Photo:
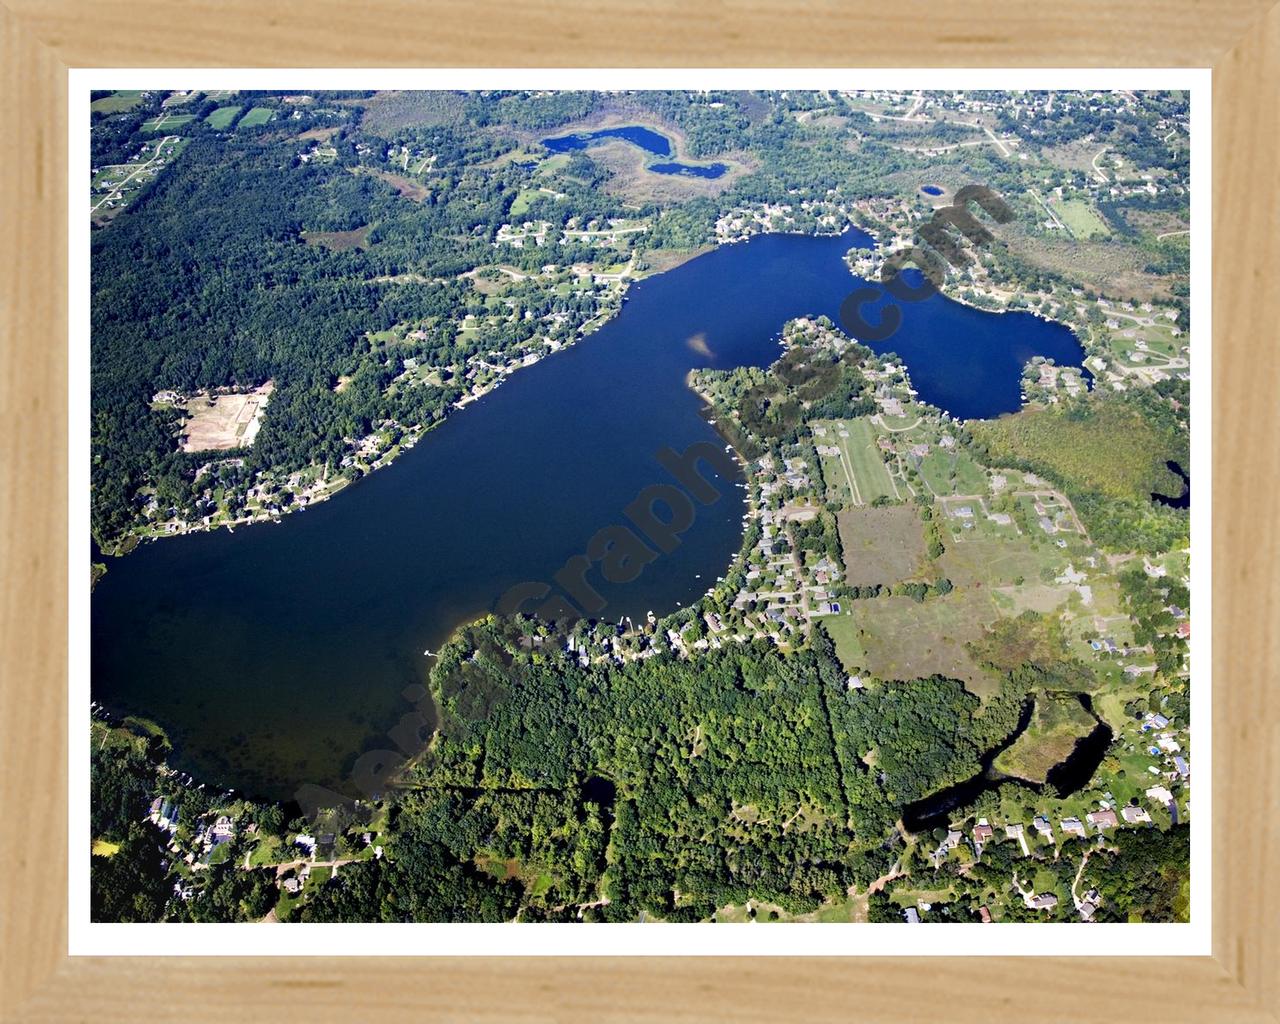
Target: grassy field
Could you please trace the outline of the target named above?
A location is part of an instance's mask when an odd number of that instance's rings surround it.
[[[933,493],[939,496],[985,494],[987,489],[987,478],[982,468],[966,453],[946,450],[934,447],[921,461],[919,472]]]
[[[141,129],[146,132],[168,132],[183,126],[196,119],[194,114],[172,114],[164,113],[142,123]]]
[[[820,622],[835,646],[837,655],[846,672],[853,673],[865,669],[866,655],[858,636],[858,629],[850,612],[846,611],[841,614],[823,617]]]
[[[205,119],[206,123],[216,130],[226,130],[235,120],[242,108],[236,105],[231,105],[218,108],[210,113]]]
[[[831,459],[825,460],[824,471],[833,483],[839,483],[841,473],[844,478],[844,491],[850,494],[855,504],[869,504],[878,497],[899,497],[876,444],[877,430],[868,418],[860,418],[848,421],[839,421],[823,424],[826,436],[815,436],[815,442],[824,445],[834,445],[841,449],[838,472]]]
[[[890,680],[908,680],[940,674],[964,681],[967,687],[980,696],[986,696],[998,690],[999,680],[975,661],[964,646],[983,635],[985,625],[995,619],[997,614],[988,598],[979,591],[954,591],[946,596],[917,602],[908,597],[888,597],[852,602],[853,617],[859,630],[857,638],[867,654],[864,667],[874,676]]]
[[[367,173],[384,181],[393,187],[402,196],[416,202],[422,202],[431,195],[431,189],[420,182],[404,176],[381,170],[368,169]]]
[[[274,109],[267,107],[253,107],[241,119],[236,127],[256,127],[268,123],[275,115]]]
[[[302,231],[301,236],[304,242],[309,245],[317,245],[332,251],[345,251],[353,249],[368,249],[367,237],[370,229],[369,225],[348,231],[330,232]]]
[[[939,560],[940,571],[958,587],[980,585],[991,587],[1038,580],[1042,569],[1049,566],[1057,570],[1065,560],[1060,549],[1050,545],[1035,547],[1024,536],[1002,537],[976,532],[976,528],[964,534],[962,539],[949,538],[944,542],[946,549]]]
[[[922,570],[926,551],[922,522],[913,506],[890,506],[881,508],[863,507],[838,513],[838,527],[847,582],[853,586],[895,583],[918,575]]]
[[[384,91],[367,100],[360,101],[364,108],[361,127],[371,133],[388,139],[401,129],[412,127],[449,124],[456,122],[464,116],[467,98],[457,93],[435,90],[418,91]]]
[[[142,90],[122,90],[111,93],[111,95],[92,102],[89,110],[106,114],[117,113],[129,110],[138,105],[142,98]]]
[[[546,194],[537,189],[522,189],[512,204],[509,214],[513,217],[519,217],[526,213],[534,201]]]
[[[1082,200],[1067,200],[1052,207],[1074,237],[1083,240],[1109,237],[1110,233],[1106,224],[1091,204]]]
[[[1073,696],[1058,697],[1043,694],[1037,697],[1033,721],[1015,743],[996,758],[994,765],[997,770],[1033,782],[1043,782],[1049,770],[1069,756],[1077,740],[1087,736],[1097,724],[1095,720]]]

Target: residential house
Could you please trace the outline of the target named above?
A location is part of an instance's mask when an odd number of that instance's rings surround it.
[[[1097,810],[1086,815],[1087,822],[1097,829],[1113,828],[1118,825],[1118,820],[1114,811],[1110,809]]]

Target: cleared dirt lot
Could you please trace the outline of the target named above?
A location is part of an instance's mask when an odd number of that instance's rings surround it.
[[[890,585],[917,575],[922,567],[926,550],[922,523],[915,509],[909,506],[863,507],[838,513],[838,527],[847,583],[853,586],[882,584]]]
[[[233,449],[252,445],[260,426],[270,393],[273,389],[273,382],[269,381],[256,390],[242,394],[198,395],[189,400],[186,405],[187,419],[183,428],[181,447],[186,452]]]

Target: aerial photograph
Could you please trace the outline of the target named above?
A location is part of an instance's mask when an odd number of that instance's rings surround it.
[[[911,89],[208,91],[191,88],[93,91],[89,98],[89,411],[86,564],[88,695],[74,707],[73,742],[89,744],[87,835],[89,921],[113,923],[1186,923],[1191,905],[1191,101],[1189,91]]]

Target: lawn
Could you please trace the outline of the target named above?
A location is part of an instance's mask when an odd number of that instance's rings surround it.
[[[113,93],[109,96],[93,101],[90,105],[90,110],[106,114],[118,113],[129,110],[141,103],[142,95],[142,90],[120,90]]]
[[[1015,743],[996,758],[994,765],[997,770],[1036,783],[1042,783],[1050,769],[1070,755],[1077,740],[1087,736],[1097,724],[1095,720],[1073,696],[1065,695],[1060,697],[1042,694],[1037,697],[1033,721]]]
[[[225,130],[234,122],[242,107],[234,105],[217,108],[205,118],[206,123],[216,130]]]
[[[237,127],[256,127],[268,123],[275,116],[275,109],[267,107],[253,107],[241,119]]]
[[[926,552],[923,526],[914,506],[890,506],[878,508],[864,506],[839,513],[837,519],[847,584],[854,586],[882,584],[888,585],[919,575],[924,566]]]

